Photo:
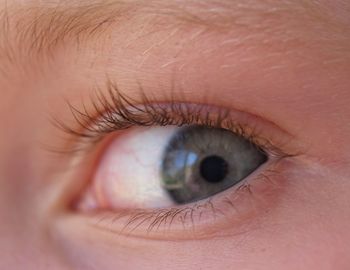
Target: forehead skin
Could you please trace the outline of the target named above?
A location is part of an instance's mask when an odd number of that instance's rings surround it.
[[[191,264],[194,270],[204,265],[203,269],[228,269],[288,269],[347,269],[349,265],[347,261],[350,217],[348,212],[349,198],[350,124],[349,94],[350,78],[350,6],[349,1],[281,1],[277,0],[257,1],[188,1],[141,0],[129,1],[2,1],[0,41],[0,122],[4,125],[0,134],[0,221],[0,254],[9,254],[0,261],[0,268],[15,269],[20,265],[27,269],[64,269],[65,261],[57,258],[61,255],[58,248],[51,243],[60,241],[74,261],[85,261],[88,253],[94,259],[101,258],[96,269],[111,269],[111,265],[118,264],[120,269],[142,269],[169,268],[186,269]],[[42,153],[38,143],[53,138],[56,130],[47,126],[47,113],[52,111],[64,118],[70,116],[62,97],[78,102],[89,97],[93,85],[103,86],[107,77],[113,78],[123,90],[137,99],[136,89],[141,85],[145,91],[164,99],[180,93],[184,101],[207,102],[256,114],[274,123],[290,133],[308,149],[308,157],[318,164],[305,172],[297,170],[289,177],[294,180],[290,193],[277,210],[267,214],[261,228],[215,241],[176,243],[121,240],[102,233],[97,235],[79,224],[68,226],[73,236],[65,242],[57,235],[49,235],[47,226],[50,215],[44,215],[48,190],[62,187],[52,180],[50,159]],[[307,167],[310,160],[303,160]],[[76,244],[77,238],[83,245]]]

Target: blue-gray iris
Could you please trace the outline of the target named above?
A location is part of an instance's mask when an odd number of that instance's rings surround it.
[[[173,135],[164,151],[161,166],[161,173],[162,185],[175,203],[183,204],[203,199],[209,197],[230,187],[238,183],[254,171],[268,159],[266,154],[254,144],[241,136],[237,135],[230,131],[224,129],[193,125],[181,128]]]

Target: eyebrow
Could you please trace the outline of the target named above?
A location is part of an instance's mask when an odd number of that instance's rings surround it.
[[[25,6],[16,7],[10,6],[6,6],[0,14],[0,26],[2,30],[0,36],[2,41],[0,47],[3,56],[7,51],[8,56],[15,51],[19,52],[23,55],[31,56],[46,52],[50,52],[65,41],[73,39],[78,42],[83,38],[91,38],[98,34],[102,33],[107,26],[118,21],[118,18],[129,11],[127,10],[133,7],[123,1],[105,1],[103,4],[98,2],[86,4],[79,3],[67,6],[64,3],[56,5]]]
[[[118,0],[90,1],[86,3],[74,0],[68,2],[64,1],[54,5],[48,3],[35,6],[25,6],[16,7],[6,6],[0,15],[0,26],[2,30],[0,36],[0,57],[13,61],[17,58],[35,57],[49,55],[58,47],[72,41],[78,45],[100,37],[110,29],[114,30],[122,26],[123,22],[142,16],[154,16],[154,18],[173,18],[167,22],[188,25],[197,25],[218,31],[225,31],[225,29],[248,27],[256,31],[260,29],[266,33],[271,33],[271,21],[283,19],[286,23],[285,28],[290,24],[299,24],[300,17],[311,16],[308,12],[310,5],[304,5],[305,0],[300,0],[298,4],[290,0],[272,3],[260,3],[255,6],[244,4],[244,1],[234,1],[210,0],[201,2],[193,0],[175,0],[171,2],[158,0]],[[277,29],[281,30],[281,26],[272,24]]]

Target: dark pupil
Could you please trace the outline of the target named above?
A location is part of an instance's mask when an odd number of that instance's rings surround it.
[[[208,182],[212,183],[216,183],[221,181],[225,179],[225,178],[228,173],[228,163],[221,157],[214,155],[205,158],[201,161],[199,171],[200,169],[200,175]]]

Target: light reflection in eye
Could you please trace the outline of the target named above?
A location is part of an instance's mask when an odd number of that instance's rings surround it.
[[[229,131],[217,128],[212,128],[201,126],[194,126],[182,127],[168,126],[164,127],[134,128],[116,137],[108,147],[102,158],[92,182],[80,203],[80,208],[86,209],[105,208],[114,209],[161,208],[173,206],[177,204],[184,204],[207,198],[236,184],[242,180],[267,160],[266,155],[249,141]]]

